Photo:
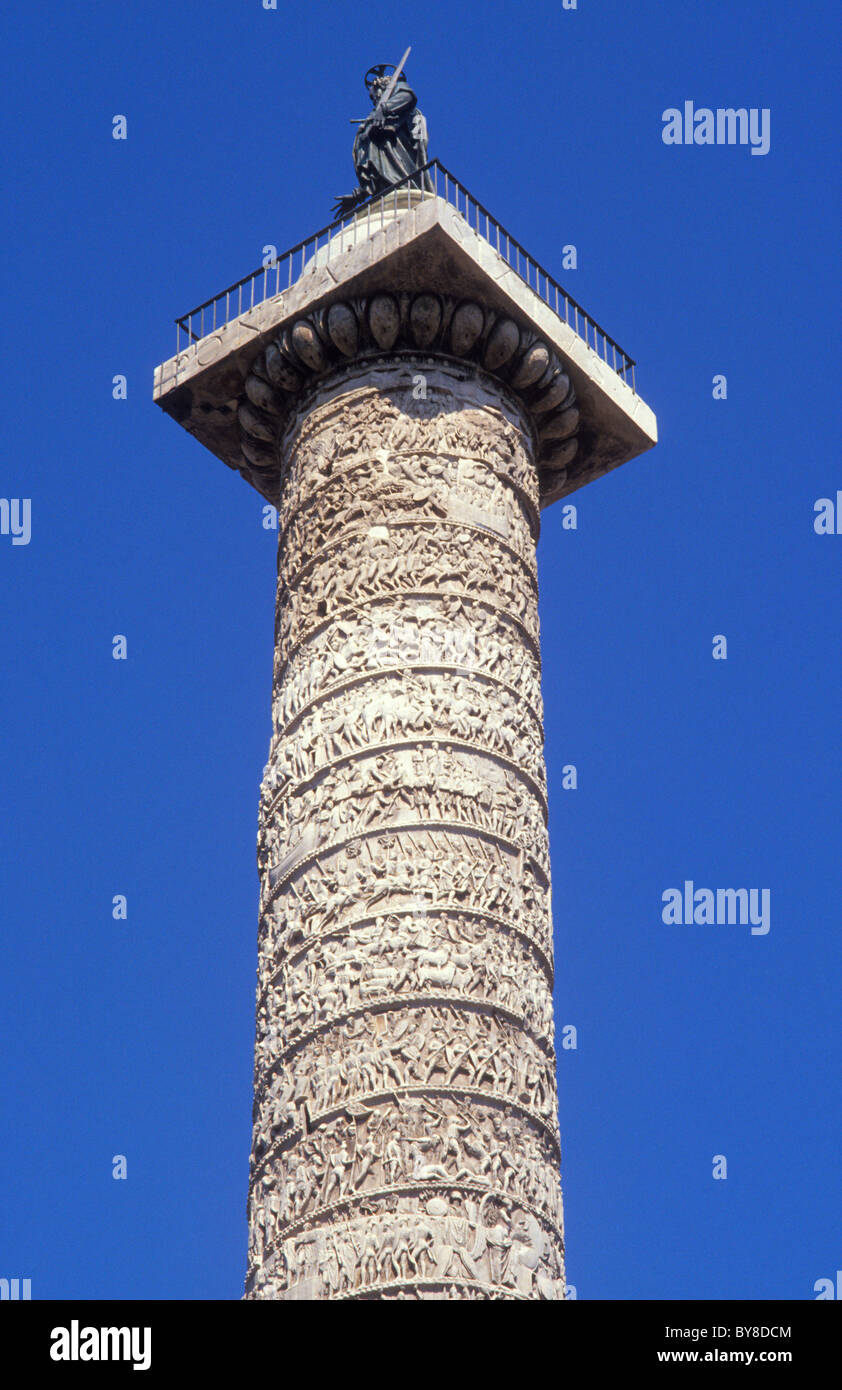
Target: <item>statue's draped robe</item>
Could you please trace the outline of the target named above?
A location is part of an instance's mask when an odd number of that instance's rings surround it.
[[[384,190],[427,162],[427,139],[426,122],[418,109],[416,95],[404,80],[398,80],[384,108],[382,126],[374,123],[374,111],[360,126],[354,144],[354,162],[362,191],[366,198]]]

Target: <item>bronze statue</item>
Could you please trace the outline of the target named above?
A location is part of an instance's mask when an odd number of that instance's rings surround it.
[[[418,108],[416,96],[408,84],[403,67],[410,50],[409,48],[397,68],[390,64],[375,65],[365,74],[365,81],[374,110],[360,122],[353,146],[353,159],[360,185],[351,193],[337,198],[334,207],[335,217],[344,217],[366,199],[384,191],[427,163],[427,129],[424,117]],[[429,190],[432,186],[428,173],[418,179],[418,186]]]

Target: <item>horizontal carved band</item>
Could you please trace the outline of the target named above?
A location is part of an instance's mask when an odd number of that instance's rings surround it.
[[[406,1182],[379,1188],[368,1188],[363,1192],[352,1192],[326,1205],[313,1207],[306,1216],[281,1224],[275,1238],[265,1250],[276,1252],[285,1240],[299,1235],[304,1231],[334,1224],[351,1219],[359,1208],[367,1207],[368,1203],[382,1203],[396,1197],[415,1198],[420,1204],[444,1200],[458,1193],[463,1200],[490,1197],[496,1205],[510,1211],[517,1210],[527,1212],[542,1225],[563,1250],[564,1246],[563,1231],[547,1212],[530,1204],[521,1194],[514,1194],[478,1181],[475,1177],[471,1180],[461,1177],[438,1181]]]
[[[421,911],[425,920],[433,930],[450,931],[453,918],[453,930],[469,930],[465,923],[490,931],[495,928],[519,941],[536,956],[538,967],[544,974],[548,988],[552,990],[554,979],[552,960],[547,953],[547,943],[531,932],[524,916],[519,912],[510,919],[476,906],[467,907],[459,902],[422,902],[416,897],[401,903],[400,892],[390,896],[389,906],[330,925],[322,931],[304,938],[300,934],[285,948],[281,942],[274,943],[270,961],[260,980],[258,991],[258,1010],[264,992],[278,983],[287,969],[295,966],[312,951],[324,948],[326,944],[349,938],[354,932],[382,924],[391,932],[407,914]],[[290,929],[285,918],[286,936]]]

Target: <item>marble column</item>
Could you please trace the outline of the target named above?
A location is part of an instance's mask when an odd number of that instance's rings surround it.
[[[564,1273],[552,1001],[552,940],[535,551],[540,519],[535,429],[515,387],[451,350],[487,330],[487,314],[476,303],[452,309],[446,340],[450,354],[399,346],[441,326],[441,301],[427,294],[402,307],[391,295],[333,308],[331,319],[299,331],[297,350],[276,343],[254,362],[242,424],[247,430],[276,410],[287,421],[277,447],[281,474],[273,738],[262,787],[259,846],[262,891],[247,1296],[254,1298],[564,1298]],[[315,360],[335,340],[343,344],[343,364],[318,376],[287,414],[293,351]],[[552,402],[576,425],[571,382],[556,366]],[[532,380],[547,373],[549,357],[543,346],[531,363]],[[494,363],[506,346],[493,341],[485,356]],[[378,351],[377,336],[393,338],[388,351]]]
[[[446,198],[390,196],[319,245],[289,253],[275,279],[252,277],[180,321],[177,355],[155,369],[155,399],[166,413],[260,494],[279,524],[273,736],[262,788],[258,853],[261,895],[247,1299],[562,1299],[565,1293],[552,1006],[552,944],[535,555],[540,513],[653,446],[658,422],[635,388],[632,360],[489,219],[469,218]]]

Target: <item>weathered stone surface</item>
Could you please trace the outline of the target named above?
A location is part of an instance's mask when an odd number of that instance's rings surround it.
[[[369,325],[374,339],[379,349],[388,350],[393,346],[397,338],[400,326],[400,316],[396,300],[391,295],[379,294],[374,296],[369,307]]]
[[[421,294],[414,297],[410,309],[410,319],[412,336],[416,346],[423,349],[431,346],[438,336],[442,317],[442,306],[439,298],[431,294]]]
[[[465,303],[456,308],[451,321],[450,336],[451,350],[458,356],[462,357],[471,351],[479,338],[483,328],[484,316],[481,307],[474,303]]]
[[[442,355],[408,355],[335,369],[289,419],[280,447],[279,567],[273,739],[262,788],[259,847],[262,887],[247,1298],[563,1299],[564,1281],[552,1011],[552,953],[535,554],[540,494],[530,422],[517,395],[492,377]]]
[[[543,441],[560,440],[566,439],[575,432],[579,424],[579,412],[574,406],[563,411],[541,424],[540,436]]]
[[[252,372],[246,380],[245,387],[246,394],[251,402],[259,408],[271,414],[280,416],[283,409],[283,403],[271,385],[263,378]]]
[[[265,370],[270,382],[276,386],[290,392],[297,392],[302,387],[303,377],[301,373],[295,369],[283,355],[277,342],[270,342],[267,346],[261,360],[265,360]],[[260,370],[253,361],[251,370]]]
[[[259,410],[252,407],[246,400],[238,407],[238,419],[245,435],[260,441],[273,442],[276,435],[276,430],[272,420],[267,417]]]
[[[573,438],[559,444],[553,453],[549,454],[546,459],[545,467],[555,472],[566,469],[577,453],[577,441]]]
[[[355,306],[337,300],[324,315],[317,313],[296,322],[290,334],[285,333],[254,360],[245,384],[246,403],[238,414],[245,457],[253,459],[252,447],[279,437],[296,408],[294,391],[274,392],[268,382],[298,380],[300,390],[350,356],[361,359],[389,350],[422,368],[424,362],[414,356],[420,340],[426,350],[446,353],[475,362],[497,361],[494,374],[516,390],[529,418],[533,419],[540,445],[539,467],[556,451],[556,441],[574,435],[580,418],[571,405],[576,395],[561,361],[542,341],[530,341],[518,357],[514,355],[513,330],[519,347],[523,337],[513,324],[474,302],[459,302],[423,291],[417,294],[396,296],[380,294],[357,300]],[[281,481],[279,470],[275,479],[275,497]],[[568,449],[565,455],[570,462],[576,450]],[[326,342],[333,344],[333,358]]]
[[[258,855],[261,891],[247,1298],[260,1299],[560,1299],[565,1291],[552,1014],[552,941],[535,552],[540,510],[653,445],[656,420],[643,401],[447,202],[412,189],[368,207],[312,255],[289,288],[192,344],[156,371],[155,397],[166,411],[280,509],[272,743],[262,785]]]
[[[344,356],[351,357],[356,355],[359,344],[359,328],[355,314],[351,308],[341,302],[330,306],[327,317],[328,328],[332,341]]]
[[[493,372],[501,367],[513,357],[519,345],[520,339],[520,331],[517,325],[509,318],[504,317],[497,320],[489,336],[484,353],[483,363],[487,369]]]
[[[511,384],[515,389],[522,390],[534,385],[543,375],[549,365],[549,351],[543,343],[538,343],[530,347],[518,365],[516,370],[511,378]]]
[[[569,377],[560,371],[531,403],[532,414],[543,414],[566,402],[571,390]]]
[[[319,372],[325,370],[329,363],[329,359],[322,343],[312,323],[307,320],[301,320],[294,325],[291,332],[291,339],[292,345],[299,358],[304,365],[314,371]]]
[[[269,471],[255,471],[238,427],[237,406],[244,397],[244,383],[255,360],[273,343],[279,343],[284,360],[283,377],[271,373],[277,363],[270,354],[263,366],[272,385],[295,394],[310,371],[287,346],[289,329],[301,318],[326,312],[335,301],[353,305],[358,299],[387,293],[399,307],[399,328],[391,342],[419,348],[408,312],[400,306],[423,292],[454,304],[475,302],[493,322],[465,355],[494,373],[515,367],[526,343],[542,342],[569,376],[581,416],[582,449],[572,461],[563,487],[556,472],[540,496],[542,508],[650,448],[657,439],[656,418],[641,397],[582,339],[575,327],[541,298],[476,230],[446,201],[416,189],[385,197],[380,208],[366,209],[313,256],[289,288],[253,307],[184,349],[155,371],[155,400],[192,434],[277,506],[279,484]],[[325,327],[319,340],[334,365],[348,356]],[[389,350],[389,335],[378,316],[378,336],[369,337],[369,350]],[[453,314],[447,310],[432,346],[452,352],[441,340]],[[549,477],[548,456],[539,460],[540,478]],[[540,383],[523,390],[540,395]],[[361,338],[370,331],[360,318]],[[389,314],[389,331],[394,331],[394,314]]]

